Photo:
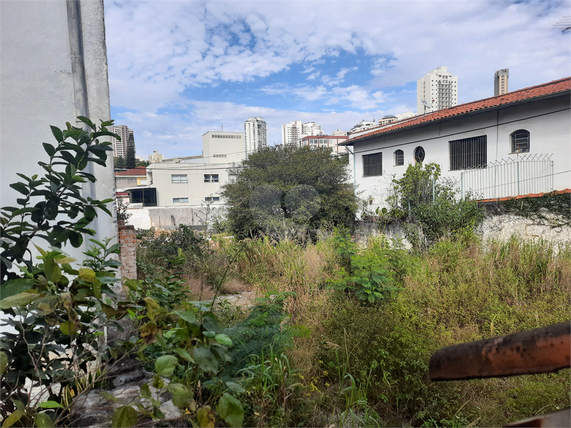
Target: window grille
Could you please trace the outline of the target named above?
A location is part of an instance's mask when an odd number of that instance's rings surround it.
[[[188,183],[188,179],[186,174],[174,174],[172,175],[171,176],[171,182],[174,183]]]
[[[511,153],[521,153],[530,151],[530,133],[526,130],[521,129],[516,131],[511,134]]]
[[[404,152],[401,150],[396,150],[394,153],[394,158],[395,166],[400,166],[404,165]]]
[[[376,153],[369,155],[363,155],[363,160],[364,174],[363,172],[364,177],[377,176],[382,176],[382,153]]]
[[[457,170],[477,168],[485,168],[487,164],[487,135],[451,141],[449,142],[450,160],[450,170]]]
[[[421,163],[424,161],[425,157],[425,152],[423,148],[424,147],[419,146],[415,148],[414,153],[414,158],[417,163]]]
[[[217,174],[205,174],[204,177],[204,182],[219,182],[219,175]]]

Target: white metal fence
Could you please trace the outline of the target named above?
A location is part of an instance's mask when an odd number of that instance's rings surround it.
[[[469,193],[474,198],[481,200],[502,198],[528,194],[549,192],[553,190],[554,171],[552,155],[540,154],[530,154],[526,155],[519,155],[514,159],[503,159],[499,161],[489,162],[485,168],[474,169],[462,172],[460,179],[460,187],[462,199]]]

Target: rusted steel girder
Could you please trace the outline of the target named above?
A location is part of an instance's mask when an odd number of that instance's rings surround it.
[[[571,357],[571,325],[568,321],[562,323],[501,337],[445,347],[435,352],[429,361],[429,372],[431,380],[455,380],[553,372],[561,369],[570,367]]]

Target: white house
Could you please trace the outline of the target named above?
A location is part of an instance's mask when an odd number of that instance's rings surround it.
[[[344,143],[353,154],[355,184],[363,197],[372,201],[372,208],[383,206],[393,177],[399,178],[406,171],[407,165],[417,162],[440,164],[443,177],[454,179],[463,193],[470,191],[482,199],[488,199],[571,188],[571,131],[570,104],[571,78],[566,78],[501,95],[452,107],[361,132]]]
[[[147,166],[147,186],[129,188],[131,208],[142,207],[148,219],[140,212],[129,221],[137,227],[149,227],[147,225],[163,228],[184,224],[198,226],[207,224],[209,215],[223,211],[224,207],[220,194],[222,185],[233,179],[227,171],[231,166],[240,163],[245,157],[244,144],[245,132],[213,132],[209,131],[202,136],[203,154],[199,156],[191,156],[182,158],[168,159]],[[140,224],[134,219],[141,219]]]

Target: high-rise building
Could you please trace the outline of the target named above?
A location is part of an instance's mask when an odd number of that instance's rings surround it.
[[[458,78],[447,72],[447,67],[441,66],[429,72],[417,81],[417,114],[423,114],[458,105]]]
[[[125,159],[127,155],[127,147],[130,134],[134,139],[134,132],[125,125],[120,125],[116,126],[112,126],[110,131],[120,136],[120,140],[112,136],[113,157],[121,157]]]
[[[324,131],[322,130],[321,126],[313,122],[292,121],[290,123],[282,125],[282,143],[285,145],[293,145],[300,146],[303,138],[307,136],[317,136],[324,135]]]
[[[495,72],[494,79],[494,96],[502,95],[509,92],[508,86],[509,74],[509,69],[502,69]]]
[[[267,125],[264,119],[260,117],[249,117],[244,125],[245,137],[245,152],[246,158],[251,153],[255,152],[262,148],[267,147]]]

